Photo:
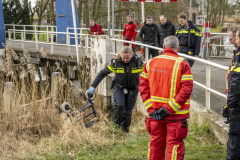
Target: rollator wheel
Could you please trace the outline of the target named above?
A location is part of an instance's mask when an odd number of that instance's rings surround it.
[[[94,92],[93,95],[90,99],[90,100],[94,100],[96,98],[96,94]],[[88,99],[89,98],[88,93],[88,89],[85,93],[85,95]]]
[[[63,112],[68,113],[70,113],[72,110],[71,105],[67,102],[65,102],[63,103],[61,108]]]

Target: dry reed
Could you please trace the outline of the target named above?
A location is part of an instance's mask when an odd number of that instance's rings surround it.
[[[67,153],[70,158],[75,156],[77,150],[98,147],[107,147],[110,149],[116,144],[116,135],[119,131],[108,118],[108,114],[104,111],[102,98],[99,95],[95,100],[95,105],[100,117],[100,122],[85,130],[83,122],[73,123],[69,122],[64,115],[59,115],[53,102],[46,98],[51,97],[51,86],[48,75],[45,81],[35,82],[35,74],[37,69],[32,62],[31,57],[26,49],[20,57],[12,49],[6,48],[6,58],[2,66],[0,74],[0,101],[1,99],[0,116],[1,120],[0,127],[0,159],[24,159],[28,158],[37,159],[45,159],[44,155],[47,154],[57,158]],[[86,103],[74,94],[72,87],[72,83],[67,77],[63,71],[63,61],[61,61],[56,63],[56,71],[61,72],[61,82],[58,87],[59,92],[58,102],[60,104],[67,101],[74,106],[76,110],[80,105],[86,105]],[[89,86],[89,72],[90,74],[89,60],[86,58],[82,60],[82,65],[73,68],[79,73],[78,76],[80,87],[85,91]],[[3,93],[5,82],[13,82],[13,85],[9,87],[11,98],[9,112],[5,112]],[[134,112],[132,125],[135,125],[142,122],[142,115]],[[45,49],[42,49],[42,57],[47,58]],[[46,68],[50,68],[49,63],[46,63]]]

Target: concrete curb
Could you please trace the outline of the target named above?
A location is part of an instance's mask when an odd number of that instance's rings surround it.
[[[192,121],[198,124],[199,125],[204,124],[202,123],[208,124],[210,125],[214,132],[214,133],[218,139],[222,144],[226,144],[228,140],[228,135],[229,125],[224,123],[223,120],[222,116],[217,113],[213,111],[208,111],[200,104],[195,101],[191,100],[190,105],[191,105],[190,110],[190,116],[189,121]]]

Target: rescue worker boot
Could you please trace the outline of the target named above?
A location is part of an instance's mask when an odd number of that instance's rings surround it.
[[[122,127],[123,131],[127,133],[128,131],[129,133],[129,129],[131,122],[131,117],[132,113],[130,112],[125,111],[124,113],[123,120],[123,126]]]
[[[113,112],[113,117],[112,121],[116,124],[119,124],[117,125],[121,126],[123,122],[123,112],[124,106],[122,105],[114,105]]]

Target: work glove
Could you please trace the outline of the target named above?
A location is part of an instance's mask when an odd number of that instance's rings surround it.
[[[93,97],[93,93],[95,92],[95,88],[91,86],[88,91],[88,97],[91,98]]]
[[[161,108],[149,114],[149,116],[156,120],[160,120],[164,119],[164,117],[172,115],[169,113],[168,112],[164,107]]]

